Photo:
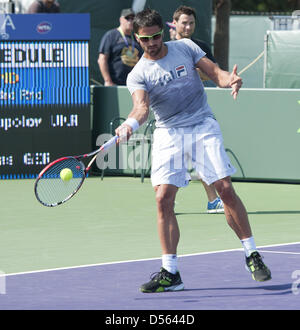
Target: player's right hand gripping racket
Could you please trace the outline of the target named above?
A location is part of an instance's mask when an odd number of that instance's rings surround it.
[[[117,142],[118,136],[114,136],[100,147],[99,149],[87,154],[76,156],[68,156],[57,159],[47,165],[40,173],[35,181],[34,190],[37,200],[44,206],[52,207],[57,206],[67,201],[76,194],[82,185],[93,163],[96,159],[98,154],[102,151],[106,150]],[[92,157],[86,168],[82,160],[83,160],[84,159]]]

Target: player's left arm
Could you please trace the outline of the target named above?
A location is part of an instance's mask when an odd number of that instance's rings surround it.
[[[196,68],[197,71],[202,81],[207,81],[211,79],[198,68]]]
[[[223,70],[217,65],[206,57],[202,57],[196,64],[196,68],[200,69],[204,74],[208,76],[211,80],[215,82],[218,87],[223,88],[233,88],[231,93],[234,99],[236,99],[238,92],[242,85],[242,78],[238,76],[237,71],[237,65],[234,65],[233,69],[231,73],[227,71]]]

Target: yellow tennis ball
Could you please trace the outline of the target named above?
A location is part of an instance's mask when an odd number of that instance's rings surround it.
[[[71,180],[73,178],[73,174],[72,170],[68,168],[65,168],[61,170],[60,174],[60,178],[64,181],[66,182]]]

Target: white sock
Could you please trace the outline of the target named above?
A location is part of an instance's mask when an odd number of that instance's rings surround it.
[[[172,274],[176,274],[177,270],[177,255],[175,254],[163,254],[162,257],[162,267]]]
[[[241,240],[241,242],[243,246],[246,256],[248,257],[255,251],[257,251],[256,245],[254,239],[252,235],[251,237],[244,239]]]

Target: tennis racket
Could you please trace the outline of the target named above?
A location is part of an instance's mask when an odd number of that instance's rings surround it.
[[[78,191],[82,185],[92,165],[96,159],[98,154],[103,151],[106,150],[116,143],[118,136],[114,136],[100,147],[99,149],[87,154],[76,156],[68,156],[57,159],[47,165],[39,174],[35,182],[34,189],[35,195],[38,201],[44,206],[53,207],[64,203],[74,196]],[[86,167],[82,161],[82,160],[90,157],[92,158]]]

